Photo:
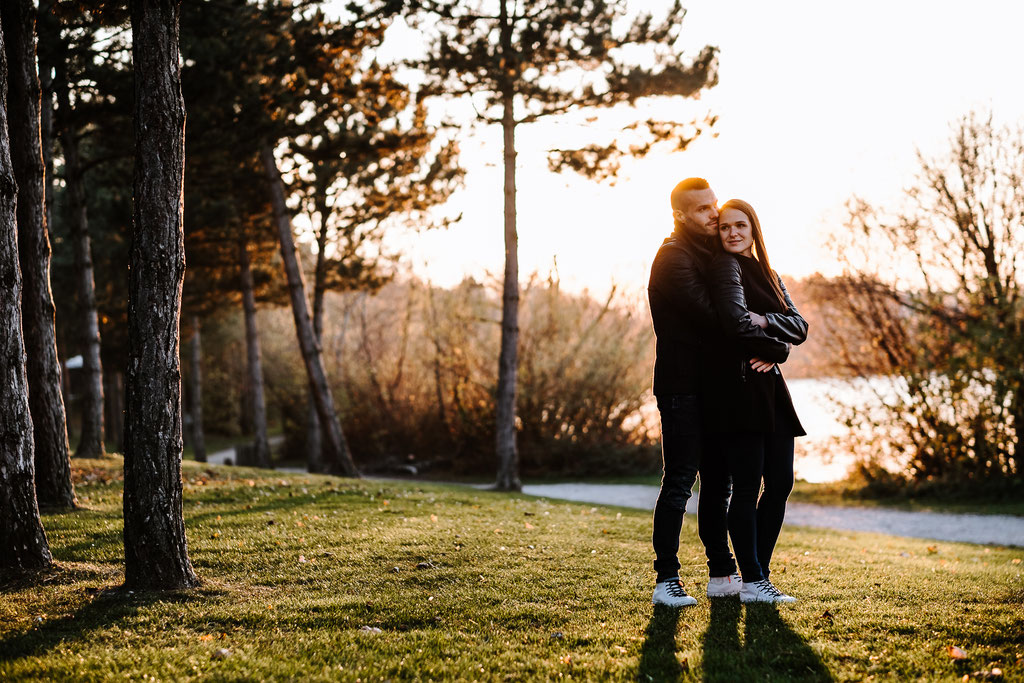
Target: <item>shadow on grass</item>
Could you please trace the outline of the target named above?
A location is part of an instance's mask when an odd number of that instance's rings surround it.
[[[741,647],[739,630],[741,614],[744,608],[737,598],[712,600],[709,626],[704,634],[703,681],[720,682],[743,680],[814,681],[832,681],[833,677],[818,655],[799,634],[792,630],[780,614],[777,605],[754,603],[745,606],[744,642]]]
[[[640,657],[638,676],[638,681],[677,681],[681,676],[683,669],[676,657],[676,632],[680,609],[654,604],[653,614],[648,626]]]
[[[129,592],[121,588],[110,588],[97,593],[95,597],[71,615],[43,622],[31,629],[0,639],[0,650],[8,662],[25,657],[40,656],[62,643],[70,643],[87,638],[91,632],[114,625],[121,625],[133,619],[142,608],[157,602],[187,602],[200,597],[192,591],[170,592]]]

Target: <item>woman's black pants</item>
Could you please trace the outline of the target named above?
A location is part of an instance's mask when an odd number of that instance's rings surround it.
[[[708,434],[705,454],[701,466],[701,493],[726,489],[731,476],[732,496],[728,506],[727,524],[735,555],[744,583],[769,578],[771,558],[783,524],[787,501],[794,484],[794,438],[788,424],[777,424],[775,433],[747,432]],[[713,513],[700,523],[701,540],[706,534],[712,541],[720,536],[722,515]],[[716,575],[716,564],[722,566],[726,560],[711,553],[716,544],[705,542],[712,576],[721,575],[721,569]],[[716,494],[709,503],[719,499]]]

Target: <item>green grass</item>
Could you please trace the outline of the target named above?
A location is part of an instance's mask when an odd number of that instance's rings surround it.
[[[749,680],[959,680],[963,675],[1000,668],[1005,680],[1024,680],[1024,584],[1020,550],[805,529],[785,529],[773,566],[778,585],[801,599],[795,606],[744,606],[728,598],[678,612],[651,609],[650,513],[434,485],[362,480],[185,465],[185,509],[191,557],[204,586],[169,594],[123,592],[119,459],[75,465],[82,510],[43,518],[59,567],[39,585],[9,584],[0,591],[0,680],[47,680],[513,680],[579,679],[744,681]],[[692,519],[686,520],[682,540],[682,576],[688,590],[701,594],[705,566]],[[967,660],[953,660],[946,654],[949,645],[964,649]]]

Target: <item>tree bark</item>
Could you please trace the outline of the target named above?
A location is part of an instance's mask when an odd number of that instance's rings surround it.
[[[313,328],[317,346],[322,349],[323,313],[326,284],[326,259],[325,252],[327,241],[327,216],[329,211],[326,200],[326,187],[321,183],[317,183],[315,200],[317,213],[319,217],[319,229],[317,235],[318,246],[313,295]],[[310,390],[308,397],[306,450],[307,450],[307,469],[311,472],[324,472],[323,442],[322,427],[317,411],[315,398]]]
[[[61,388],[61,370],[57,355],[53,298],[50,283],[51,250],[45,214],[44,171],[40,133],[40,87],[36,69],[35,32],[35,12],[31,0],[4,2],[2,20],[9,74],[7,105],[12,165],[18,186],[17,213],[19,255],[23,281],[22,308],[30,407],[33,425],[37,498],[40,507],[66,509],[77,507],[71,479],[65,409]]]
[[[41,94],[40,119],[41,142],[44,171],[44,201],[45,223],[48,233],[52,233],[52,212],[54,167],[53,160],[54,134],[54,97],[52,67],[49,51],[45,50],[39,53],[39,75]],[[60,31],[52,14],[53,8],[53,0],[41,0],[39,8],[39,15],[37,32],[40,44],[52,46],[51,41],[56,40],[55,31]]]
[[[107,401],[108,407],[107,433],[114,436],[115,451],[123,453],[124,449],[124,420],[125,408],[124,385],[124,375],[120,372],[112,372],[107,375],[108,386],[104,391],[110,396]]]
[[[338,473],[353,477],[359,476],[346,442],[336,411],[323,365],[321,348],[316,340],[307,304],[305,284],[296,254],[289,212],[285,201],[283,185],[271,145],[264,143],[259,150],[268,183],[288,281],[298,340],[321,422],[323,426],[332,468]]]
[[[203,425],[202,398],[201,334],[201,325],[199,315],[193,315],[193,330],[190,345],[191,363],[190,361],[191,379],[189,383],[192,420],[192,445],[195,459],[199,462],[207,462],[207,454],[205,446],[205,437]]]
[[[503,113],[502,122],[504,146],[504,223],[505,257],[501,337],[496,408],[496,450],[498,469],[495,489],[520,491],[522,486],[519,476],[519,459],[516,440],[516,403],[519,329],[518,322],[519,287],[518,278],[518,242],[516,226],[516,197],[515,174],[516,153],[514,143],[515,120],[513,90],[506,74],[502,90]],[[512,31],[505,0],[500,0],[500,38],[502,53],[512,69]]]
[[[255,435],[251,454],[252,462],[237,463],[265,468],[270,468],[270,454],[267,433],[267,421],[260,345],[257,327],[253,280],[246,240],[242,238],[238,244],[238,255],[246,334],[247,366],[249,381],[249,399],[247,407]]]
[[[39,515],[35,487],[33,428],[29,405],[21,313],[21,276],[19,264],[16,209],[18,192],[11,161],[7,114],[7,62],[5,54],[3,32],[0,30],[0,100],[5,104],[0,109],[0,315],[4,321],[0,328],[0,577],[24,571],[45,569],[53,563]]]
[[[181,459],[182,455],[179,338],[179,319],[185,262],[182,221],[185,111],[181,93],[178,39],[180,0],[131,0],[130,9],[133,38],[135,159],[132,244],[130,253],[129,306],[128,311],[129,345],[126,386],[126,410],[124,506],[125,586],[140,589],[178,589],[198,585],[188,554],[182,507]]]
[[[57,64],[58,131],[64,158],[64,172],[71,210],[70,234],[73,249],[78,295],[78,303],[83,361],[84,388],[82,406],[81,432],[75,457],[101,457],[105,454],[104,437],[104,406],[100,335],[88,222],[88,214],[78,142],[71,109],[66,60],[62,55]]]

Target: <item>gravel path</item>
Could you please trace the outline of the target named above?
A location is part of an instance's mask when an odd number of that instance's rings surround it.
[[[926,539],[1024,547],[1024,518],[1006,515],[989,515],[918,512],[871,508],[827,506],[792,502],[788,504],[785,523],[789,525],[822,527],[841,530],[863,531]],[[640,485],[577,484],[542,484],[524,486],[523,493],[540,497],[653,510],[659,487]],[[697,495],[688,502],[687,512],[696,513]]]

